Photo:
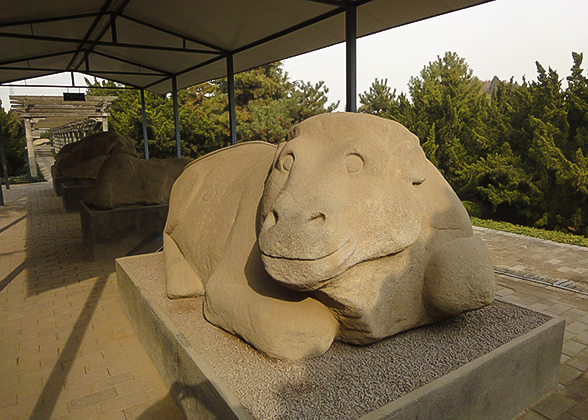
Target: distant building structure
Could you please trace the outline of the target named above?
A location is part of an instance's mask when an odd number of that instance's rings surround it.
[[[49,131],[53,133],[53,147],[56,152],[60,150],[63,145],[74,142],[97,130],[100,125],[103,131],[108,131],[108,119],[112,102],[118,97],[114,96],[90,96],[77,98],[85,100],[66,100],[61,96],[16,96],[10,95],[11,108],[18,121],[24,125],[27,144],[27,151],[31,177],[37,177],[37,170],[34,140],[39,138],[42,133]]]

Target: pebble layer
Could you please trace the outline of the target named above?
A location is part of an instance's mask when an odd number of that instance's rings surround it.
[[[133,278],[139,281],[185,336],[191,344],[256,420],[291,419],[328,419],[347,420],[356,419],[460,367],[545,323],[550,317],[514,305],[498,302],[478,310],[456,316],[441,322],[402,333],[368,346],[357,346],[336,342],[324,356],[308,360],[292,362],[273,359],[261,354],[241,340],[208,323],[202,315],[203,298],[169,300],[165,294],[165,278],[163,253],[129,260]]]

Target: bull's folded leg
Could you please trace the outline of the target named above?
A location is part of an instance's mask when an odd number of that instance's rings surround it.
[[[427,309],[434,313],[445,315],[451,315],[478,308],[492,302],[494,295],[494,275],[492,261],[484,243],[480,238],[473,236],[468,238],[460,238],[443,244],[434,250],[426,268],[423,298]]]
[[[265,271],[258,255],[250,259],[245,270],[220,269],[213,274],[207,283],[204,314],[210,322],[242,338],[261,352],[273,357],[294,360],[309,358],[322,355],[329,349],[338,332],[338,323],[327,308],[321,303],[305,294],[292,291],[276,284]],[[220,264],[219,267],[227,267],[227,264]]]
[[[166,291],[169,298],[173,298],[192,297],[199,296],[204,294],[204,286],[199,276],[195,273],[186,260],[173,239],[169,235],[164,232],[163,236],[164,252],[167,282],[166,287]]]

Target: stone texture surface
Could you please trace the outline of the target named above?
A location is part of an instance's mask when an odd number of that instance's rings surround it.
[[[91,185],[78,185],[74,183],[61,183],[61,194],[63,206],[66,212],[79,212],[85,195],[92,187]]]
[[[116,258],[124,256],[134,250],[136,254],[154,252],[161,248],[161,238],[168,213],[168,204],[144,206],[140,205],[122,207],[110,210],[97,210],[81,202],[80,215],[83,243],[91,258],[95,261],[112,261]]]
[[[90,178],[95,179],[101,166],[108,157],[115,154],[125,154],[136,157],[135,145],[136,141],[115,132],[102,132],[90,135],[77,142],[66,145],[59,151],[55,158],[55,167],[52,171],[53,176],[58,177],[83,178]]]
[[[316,115],[292,128],[287,141],[277,146],[254,142],[227,148],[199,159],[187,168],[173,187],[164,239],[167,273],[168,295],[173,298],[205,294],[205,315],[210,322],[244,339],[269,356],[290,359],[311,358],[325,353],[334,339],[356,344],[368,344],[397,333],[489,304],[493,300],[494,282],[491,258],[485,245],[473,233],[467,213],[445,180],[425,156],[416,137],[397,122],[368,115],[346,113]]]
[[[512,340],[544,324],[549,317],[513,306],[498,303],[427,326],[404,332],[369,346],[357,346],[338,342],[323,356],[307,360],[289,361],[270,359],[257,352],[245,343],[206,322],[202,316],[203,297],[178,300],[167,299],[164,286],[164,259],[159,253],[116,260],[120,293],[127,315],[171,388],[185,373],[186,366],[176,346],[193,349],[197,355],[194,361],[204,360],[196,370],[198,374],[197,387],[186,381],[179,381],[197,395],[187,398],[200,401],[203,390],[218,376],[257,420],[276,419],[356,419],[379,408],[384,410],[372,418],[398,418],[428,418],[422,414],[433,409],[436,419],[507,419],[555,387],[563,330],[562,322],[536,334],[533,339],[526,339],[516,347]],[[398,399],[426,385],[433,386],[416,406]],[[396,400],[404,412],[419,413],[419,416],[398,416],[397,410],[388,410],[383,406]],[[437,387],[434,381],[466,365],[465,374],[457,373]],[[521,389],[515,385],[517,381],[534,383]],[[207,406],[211,410],[219,402],[212,397]],[[470,401],[468,393],[456,390],[466,390],[480,397]],[[207,364],[216,375],[199,373],[205,370]],[[488,353],[498,348],[496,356]],[[459,405],[460,415],[454,414]]]
[[[149,160],[141,159],[125,154],[116,154],[109,157],[101,167],[96,178],[96,182],[83,199],[85,203],[98,209],[111,209],[129,205],[146,205],[167,204],[173,184],[192,159],[153,159]]]

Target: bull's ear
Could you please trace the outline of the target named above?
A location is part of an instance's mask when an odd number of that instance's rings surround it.
[[[420,185],[427,179],[427,173],[428,161],[422,149],[418,143],[407,143],[402,144],[402,151],[400,154],[402,172],[413,185]]]
[[[287,143],[287,141],[283,141],[276,146],[278,146],[275,152],[273,160],[271,169],[273,169],[284,147]]]

